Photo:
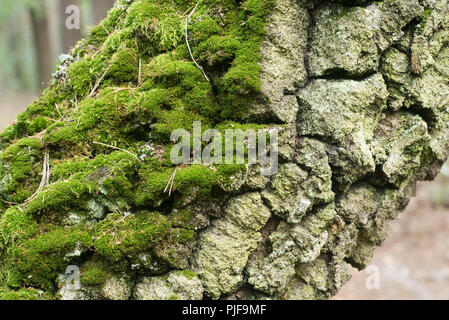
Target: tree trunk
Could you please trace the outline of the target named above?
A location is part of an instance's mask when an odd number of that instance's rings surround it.
[[[11,64],[12,62],[14,67],[13,70],[14,82],[16,81],[20,82],[20,79],[23,79],[24,74],[20,60],[16,58],[20,49],[19,43],[16,39],[21,39],[22,34],[17,17],[16,18],[9,20],[7,24],[10,29],[8,36],[8,45],[12,53],[11,59],[12,58]]]
[[[33,33],[38,71],[39,86],[40,88],[51,79],[51,75],[53,71],[54,65],[53,57],[52,52],[52,48],[49,35],[49,24],[46,13],[45,6],[45,2],[42,2],[41,8],[44,8],[38,12],[35,10],[30,10],[31,21]]]
[[[96,24],[100,23],[106,16],[107,12],[113,7],[115,1],[113,0],[96,0],[91,2],[93,12],[94,22]]]
[[[82,16],[80,15],[79,27],[75,26],[79,22],[71,20],[77,18],[72,16],[74,13],[76,16],[76,12],[69,10],[72,5],[79,9],[80,5],[78,0],[59,0],[59,16],[61,35],[61,43],[63,52],[68,52],[82,37],[81,27],[83,24],[82,20]]]
[[[0,278],[0,298],[22,287],[27,296],[50,297],[59,292],[64,299],[174,299],[232,298],[317,299],[332,297],[349,278],[348,265],[364,269],[387,234],[389,224],[407,204],[418,180],[433,179],[449,154],[449,89],[448,50],[449,28],[447,1],[391,0],[348,9],[347,5],[366,1],[259,0],[234,2],[225,10],[212,1],[199,2],[197,9],[182,4],[160,8],[156,1],[138,0],[114,8],[104,22],[59,66],[56,80],[48,90],[1,138],[2,153],[0,239],[0,274],[14,274],[13,281]],[[247,151],[231,155],[231,163],[222,163],[223,134],[235,129],[247,130],[246,140],[227,136],[229,147],[246,145]],[[258,135],[258,163],[238,163],[238,156],[253,152],[251,134]],[[207,138],[194,135],[202,132],[201,128],[216,128],[211,146]],[[213,154],[213,159],[189,162]],[[268,147],[261,143],[268,134],[270,138]],[[183,144],[176,144],[176,137],[181,135]],[[183,163],[177,151],[183,151]]]

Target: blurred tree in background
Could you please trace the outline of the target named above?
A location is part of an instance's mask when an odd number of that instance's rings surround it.
[[[0,13],[0,95],[4,96],[17,91],[35,94],[45,87],[45,83],[49,80],[55,69],[56,58],[62,53],[67,52],[79,40],[88,33],[89,29],[103,19],[109,9],[113,6],[114,0],[1,0]],[[67,28],[66,20],[71,18],[73,11],[69,10],[72,5],[79,9],[80,28]]]

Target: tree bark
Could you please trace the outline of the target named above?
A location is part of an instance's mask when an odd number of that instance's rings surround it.
[[[30,10],[31,21],[33,33],[38,71],[39,87],[41,88],[51,79],[51,75],[53,71],[54,65],[51,42],[49,36],[50,32],[49,27],[49,23],[47,17],[47,13],[45,7],[45,2],[41,1],[41,8],[43,9],[38,11],[34,10]]]
[[[82,34],[81,27],[83,24],[82,18],[84,17],[80,14],[80,28],[74,28],[70,26],[67,26],[66,21],[69,17],[70,13],[65,12],[69,6],[75,6],[80,8],[79,0],[60,0],[58,5],[59,7],[59,16],[61,35],[61,44],[63,52],[67,52],[82,38]]]
[[[449,73],[448,66],[449,8],[447,1],[392,0],[383,2],[290,0],[234,2],[225,9],[205,0],[193,8],[179,3],[161,8],[158,1],[138,0],[115,7],[93,34],[60,63],[55,80],[42,97],[1,136],[2,158],[0,196],[0,261],[0,298],[26,290],[27,296],[52,297],[58,293],[65,299],[323,299],[333,296],[350,277],[348,265],[363,269],[386,237],[389,224],[408,203],[419,180],[434,179],[449,153]],[[189,162],[207,139],[191,139],[190,133],[203,132],[198,126],[214,129],[219,140],[228,129],[258,130],[258,143],[270,134],[270,145],[258,147],[275,157],[256,163]],[[171,152],[192,146],[181,165]],[[82,281],[72,289],[73,277],[79,270]],[[183,146],[173,143],[173,137],[181,132]],[[213,151],[221,158],[221,139]],[[249,145],[248,139],[234,145]]]
[[[113,0],[96,0],[91,3],[92,7],[94,20],[94,24],[98,24],[99,23],[105,18],[108,11],[109,10],[113,7],[115,1]]]

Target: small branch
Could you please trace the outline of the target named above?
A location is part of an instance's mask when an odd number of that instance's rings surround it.
[[[58,104],[55,104],[56,109],[61,118],[60,120],[65,120],[63,121],[67,120],[65,118],[65,115],[64,117],[60,111]]]
[[[103,47],[103,45],[101,45],[99,49],[92,55],[91,60],[92,62],[96,56],[102,51]]]
[[[142,161],[136,156],[136,155],[131,152],[127,150],[116,147],[114,147],[114,146],[99,142],[94,141],[93,143],[99,145],[105,146],[113,149],[125,152],[129,154],[135,158],[140,162]]]
[[[189,7],[181,16],[181,18],[185,16],[191,9],[193,7]]]
[[[7,204],[12,205],[19,205],[19,203],[13,202],[8,201],[3,199],[0,199],[0,201],[1,201]]]
[[[142,79],[141,76],[141,58],[139,58],[139,66],[138,81],[138,86],[142,85],[141,84]]]
[[[92,98],[106,75],[111,67],[111,65],[109,65],[101,77],[97,82],[91,92],[87,97],[87,99]]]
[[[164,188],[164,193],[166,193],[168,189],[169,191],[169,196],[170,198],[171,194],[172,191],[175,178],[178,168],[179,167],[176,167],[173,174],[169,180],[165,189]]]
[[[125,91],[131,90],[129,91],[134,91],[138,89],[139,88],[127,88],[121,87],[123,88],[117,87],[107,87],[109,88],[115,90],[110,93],[114,94],[118,92]]]
[[[110,33],[103,24],[102,21],[100,24],[105,31],[107,32],[108,36],[110,36]]]
[[[43,168],[41,181],[39,186],[36,192],[24,202],[24,206],[25,205],[31,202],[37,195],[43,189],[49,184],[50,174],[50,164],[49,153],[47,148],[45,148],[45,152],[43,164]]]
[[[186,17],[185,28],[185,34],[186,44],[188,48],[189,53],[192,60],[196,66],[203,74],[205,78],[208,82],[210,82],[209,78],[207,76],[204,70],[197,62],[193,56],[191,48],[189,44],[188,37],[188,22],[189,20],[196,10],[199,4],[198,2],[190,14]]]
[[[44,130],[40,132],[33,136],[32,137],[32,138],[36,138],[41,140],[42,143],[43,141],[43,137],[46,133],[47,129],[44,129]]]

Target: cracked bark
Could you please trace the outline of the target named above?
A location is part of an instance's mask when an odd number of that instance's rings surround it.
[[[449,89],[449,6],[446,0],[435,1],[397,0],[375,2],[367,1],[315,1],[277,0],[268,17],[265,37],[260,50],[260,66],[261,94],[251,101],[251,106],[240,120],[279,128],[279,172],[271,178],[260,177],[258,165],[231,177],[233,183],[205,198],[196,197],[199,187],[191,185],[187,196],[179,188],[169,200],[162,195],[159,202],[125,202],[125,207],[137,212],[122,218],[113,212],[124,203],[114,203],[103,189],[99,189],[96,196],[86,195],[86,214],[94,225],[115,226],[130,221],[130,229],[95,233],[93,242],[78,258],[82,272],[101,269],[105,281],[83,286],[78,292],[70,293],[63,281],[59,279],[59,293],[63,298],[112,299],[226,298],[231,299],[323,299],[333,296],[349,278],[348,263],[360,269],[367,266],[377,246],[381,245],[388,231],[388,225],[406,205],[414,193],[416,181],[434,178],[448,154],[449,128],[446,93]],[[156,220],[174,224],[171,228],[176,231],[181,227],[180,212],[189,212],[188,232],[194,230],[195,235],[185,243],[172,242],[170,237],[148,247],[123,246],[122,241],[132,241],[125,236],[140,226],[131,222],[145,223],[143,210],[159,211]],[[125,187],[134,192],[138,191],[143,179],[149,177],[156,181],[155,170],[144,170],[137,165],[123,162],[136,187]],[[100,169],[94,159],[88,158],[95,168],[83,181],[113,179],[117,169],[107,161]],[[222,101],[220,80],[231,62],[210,70],[214,102]],[[71,146],[62,140],[51,140],[58,130],[56,125],[46,137],[51,141],[52,158],[67,162],[57,151]],[[104,46],[113,44],[115,31],[126,38],[120,31],[108,30],[107,40],[86,54],[92,62]],[[36,204],[31,208],[45,219],[58,219],[58,213]],[[61,221],[79,226],[84,223],[69,201],[72,217]],[[156,92],[157,66],[150,63],[150,81],[145,84]],[[155,129],[141,119],[131,123],[144,133]],[[143,146],[153,150],[153,158],[163,153],[165,146],[147,145]],[[108,232],[119,238],[111,244],[104,239]],[[68,112],[82,112],[89,109],[81,102],[82,106]],[[222,8],[214,8],[215,17],[223,17]],[[203,66],[212,59],[214,52],[209,52]],[[134,121],[135,114],[128,112],[126,120]],[[111,151],[95,150],[99,154],[108,156]],[[134,94],[138,88],[121,88]],[[82,156],[89,157],[95,151],[87,150]],[[133,145],[135,136],[125,142]],[[63,262],[55,272],[62,272]],[[118,254],[113,267],[109,264]],[[219,57],[226,56],[220,48]],[[97,124],[100,128],[108,119]]]

